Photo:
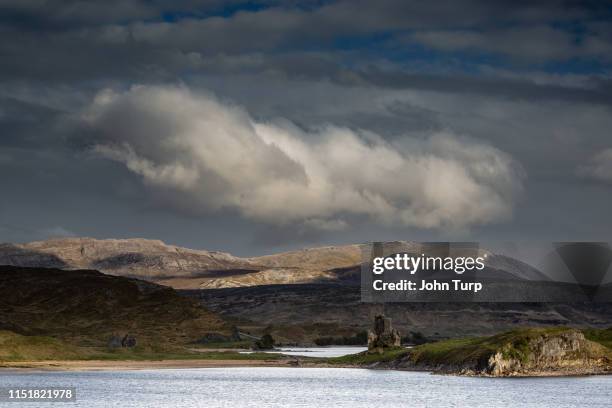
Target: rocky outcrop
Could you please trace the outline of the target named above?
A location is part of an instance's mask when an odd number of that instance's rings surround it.
[[[235,341],[239,341],[240,337],[236,338],[233,333],[230,336],[215,332],[210,333],[206,333],[199,339],[194,343],[201,344],[209,344],[229,342]]]
[[[132,348],[136,346],[136,340],[135,336],[128,334],[123,335],[125,336],[113,335],[109,339],[107,343],[107,347],[111,349],[120,348]]]
[[[378,315],[375,317],[373,329],[368,332],[368,351],[382,353],[386,349],[400,347],[401,345],[401,337],[398,331],[392,327],[391,320],[383,315]]]
[[[135,347],[137,343],[136,341],[136,337],[132,335],[126,334],[123,338],[121,342],[122,347],[127,348],[131,348]]]
[[[611,367],[607,355],[607,350],[601,345],[587,340],[582,332],[575,330],[568,330],[557,334],[540,336],[527,340],[521,349],[508,343],[491,355],[487,362],[487,366],[481,373],[496,376],[543,375],[559,373],[574,374],[592,374],[609,371]]]
[[[259,340],[255,341],[252,347],[253,350],[270,350],[274,349],[275,341],[273,337],[269,334],[264,334]]]
[[[612,372],[611,350],[601,344],[588,340],[580,330],[566,328],[554,329],[520,329],[489,337],[443,341],[416,347],[404,356],[388,364],[389,368],[427,370],[441,373],[498,377],[509,376],[539,376],[604,374]]]

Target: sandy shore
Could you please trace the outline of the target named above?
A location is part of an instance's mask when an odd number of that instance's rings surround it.
[[[195,359],[191,360],[164,360],[142,361],[117,361],[95,360],[87,361],[83,360],[67,361],[54,360],[38,361],[0,362],[0,372],[6,370],[13,370],[86,371],[140,370],[155,369],[203,368],[244,367],[291,367],[296,365],[290,360],[216,360]]]

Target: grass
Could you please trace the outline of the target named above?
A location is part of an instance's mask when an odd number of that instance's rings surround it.
[[[282,358],[282,355],[273,353],[253,353],[245,354],[231,351],[225,352],[154,352],[134,350],[121,350],[119,351],[112,351],[89,355],[86,360],[131,361],[150,361],[173,360],[276,360]]]
[[[582,330],[586,338],[590,340],[601,344],[607,348],[612,349],[612,327],[605,329],[590,329]]]
[[[251,340],[244,340],[240,341],[215,342],[207,343],[203,344],[201,343],[197,343],[193,344],[194,348],[201,349],[250,349],[254,342]]]
[[[50,337],[42,336],[24,336],[8,331],[0,331],[0,361],[42,360],[61,359],[79,359],[83,357],[83,353],[78,347],[70,346],[59,340]]]
[[[225,351],[195,352],[179,347],[161,347],[155,348],[139,346],[129,349],[110,349],[95,347],[79,347],[51,337],[41,336],[24,336],[8,331],[0,331],[0,361],[32,361],[55,360],[97,360],[120,361],[133,360],[137,361],[156,360],[188,360],[192,359],[203,360],[274,360],[284,358],[281,354],[256,352],[245,354],[232,351]]]
[[[377,353],[371,353],[365,352],[326,359],[321,361],[331,364],[346,365],[365,365],[380,362],[390,362],[408,354],[410,350],[403,348],[396,348],[394,349],[390,349],[381,354]]]
[[[436,364],[459,364],[469,360],[477,363],[488,357],[496,349],[486,342],[479,338],[467,338],[465,339],[456,339],[430,343],[416,347],[410,351],[412,359],[415,363]]]
[[[245,354],[234,351],[213,351],[196,352],[182,347],[164,345],[155,347],[139,345],[130,349],[121,348],[111,349],[96,347],[79,347],[51,337],[41,336],[24,336],[8,331],[0,331],[0,361],[65,360],[104,360],[113,361],[132,360],[137,361],[156,360],[272,360],[288,358],[280,354],[258,352]],[[529,356],[529,341],[537,337],[559,334],[572,329],[561,328],[522,328],[487,337],[479,337],[447,340],[420,345],[411,349],[399,348],[388,350],[381,354],[368,352],[332,358],[313,360],[336,365],[366,365],[378,362],[390,362],[409,355],[413,363],[428,365],[468,365],[480,367],[486,364],[490,356],[500,350],[505,357],[525,361]],[[606,329],[588,329],[582,330],[587,338],[612,350],[612,328]],[[246,342],[224,342],[207,344],[204,348],[244,348]]]
[[[492,354],[501,351],[504,358],[513,358],[525,362],[529,355],[529,342],[536,337],[559,334],[570,329],[561,327],[559,328],[527,328],[517,329],[487,337],[482,337],[448,340],[420,345],[410,351],[413,362],[431,365],[443,364],[448,365],[473,365],[479,367],[485,366]]]

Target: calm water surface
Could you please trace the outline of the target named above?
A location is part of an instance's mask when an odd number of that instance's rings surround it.
[[[367,350],[367,347],[353,346],[334,346],[330,347],[284,347],[276,348],[268,353],[277,353],[286,355],[297,356],[320,357],[330,358],[331,357],[338,357],[346,355],[355,354]],[[245,353],[253,353],[251,352],[242,352]]]
[[[84,407],[156,407],[160,406],[181,407],[335,407],[486,407],[610,407],[612,403],[612,376],[564,378],[506,379],[473,378],[431,375],[427,373],[334,368],[212,368],[196,369],[99,372],[84,372],[0,373],[0,386],[75,386],[78,402],[53,404],[5,403],[9,407],[51,406]]]

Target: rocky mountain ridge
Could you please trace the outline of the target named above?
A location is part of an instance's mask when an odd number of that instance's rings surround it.
[[[251,258],[240,258],[224,252],[189,249],[166,244],[158,240],[136,239],[118,239],[66,238],[20,244],[0,243],[0,265],[7,265],[29,267],[71,269],[93,269],[114,275],[140,278],[182,289],[248,286],[263,284],[302,283],[335,278],[328,270],[359,264],[361,253],[358,245],[315,248]]]
[[[101,240],[90,238],[66,238],[20,244],[0,244],[0,264],[33,267],[61,267],[65,269],[94,269],[119,275],[144,275],[151,278],[179,275],[188,276],[202,270],[220,270],[234,268],[245,268],[253,266],[248,260],[238,258],[226,253],[214,251],[193,250],[166,244],[158,240],[134,239],[109,239]]]
[[[166,244],[160,240],[131,239],[63,238],[20,244],[0,243],[0,265],[68,269],[92,269],[113,275],[139,278],[180,289],[208,289],[264,285],[322,283],[359,284],[362,246],[358,244],[310,248],[250,258],[242,258],[224,252],[190,249]],[[494,273],[510,274],[518,278],[545,280],[545,276],[530,266],[518,260],[500,255],[481,249],[478,255],[485,256],[489,274]],[[417,243],[398,241],[398,247],[419,249]]]

